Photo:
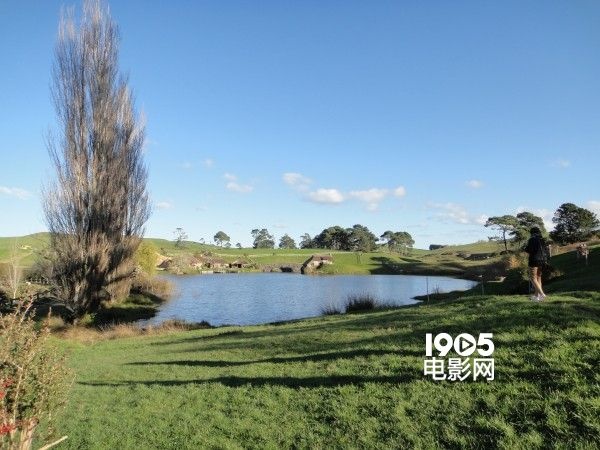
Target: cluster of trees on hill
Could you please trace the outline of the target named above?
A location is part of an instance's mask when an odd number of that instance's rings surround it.
[[[307,232],[300,237],[299,244],[286,233],[279,239],[278,248],[285,249],[308,248],[350,251],[372,252],[382,245],[392,252],[406,253],[414,246],[414,239],[407,231],[385,231],[379,238],[363,225],[357,224],[350,228],[344,228],[340,226],[332,226],[325,229],[313,238]],[[251,230],[253,241],[253,248],[275,249],[276,237],[265,228]],[[226,248],[231,248],[230,237],[223,231],[218,231],[213,238],[216,245]],[[187,235],[182,228],[176,228],[175,233],[175,246],[182,246],[185,238],[187,240]],[[241,244],[237,243],[236,247],[241,249]]]
[[[525,211],[517,214],[516,216],[508,215],[490,217],[486,222],[485,227],[489,227],[497,230],[506,250],[508,250],[508,242],[510,241],[517,244],[521,244],[528,239],[529,235],[530,229],[535,226],[539,227],[543,234],[548,235],[542,218],[530,212]]]
[[[304,245],[309,244],[308,248],[316,248],[336,250],[355,251],[360,251],[369,252],[374,250],[377,245],[377,237],[365,226],[357,224],[350,228],[343,228],[339,226],[328,227],[308,242],[308,239],[304,239]]]
[[[515,216],[509,215],[490,217],[484,227],[489,227],[497,230],[506,250],[508,250],[508,243],[512,242],[521,246],[529,237],[529,230],[535,226],[541,230],[543,235],[548,235],[555,242],[563,245],[588,240],[595,234],[599,232],[600,222],[593,212],[572,203],[564,203],[555,212],[552,220],[555,225],[554,230],[547,232],[542,218],[528,211],[519,213]]]
[[[344,228],[340,226],[332,226],[325,229],[313,238],[307,232],[300,237],[299,248],[303,249],[310,248],[349,251],[355,251],[370,252],[376,250],[378,246],[378,240],[382,241],[390,251],[405,252],[414,245],[414,241],[409,233],[386,231],[379,239],[365,226],[357,224],[350,228]],[[252,234],[254,248],[274,248],[275,244],[274,236],[269,233],[267,229],[253,229]],[[292,249],[297,248],[295,240],[286,234],[279,240],[279,248]]]

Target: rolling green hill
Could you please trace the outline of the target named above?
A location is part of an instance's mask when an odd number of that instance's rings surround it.
[[[392,254],[384,248],[377,252],[358,254],[354,252],[333,251],[321,249],[278,249],[228,248],[188,241],[181,246],[177,246],[174,241],[154,238],[145,238],[145,241],[152,243],[163,256],[189,258],[193,256],[208,253],[229,262],[241,259],[249,261],[259,268],[267,266],[281,266],[287,264],[301,264],[314,254],[328,254],[334,257],[334,265],[322,268],[321,274],[418,274],[425,273],[472,277],[500,259],[498,256],[485,261],[472,261],[460,256],[471,253],[497,253],[501,250],[497,243],[483,242],[461,246],[454,246],[432,251],[413,248],[408,255]],[[0,238],[0,264],[7,261],[15,244],[20,258],[20,264],[27,268],[32,266],[40,252],[47,247],[49,240],[48,232],[20,237],[10,237]],[[194,272],[190,267],[189,272]]]
[[[175,242],[163,239],[147,238],[144,240],[152,243],[163,256],[174,257],[188,257],[209,253],[230,262],[241,259],[252,262],[260,271],[262,267],[276,267],[288,264],[301,264],[314,254],[331,254],[334,259],[334,265],[324,267],[318,272],[325,274],[436,274],[476,279],[482,274],[489,280],[501,275],[504,270],[501,253],[503,247],[497,242],[480,242],[456,246],[449,246],[431,251],[414,248],[407,256],[389,252],[383,248],[379,252],[365,253],[345,252],[320,249],[280,249],[226,248],[194,242],[185,242],[182,247],[175,246]],[[49,242],[49,233],[39,233],[21,237],[8,237],[0,238],[0,264],[6,262],[15,247],[22,265],[26,267],[31,267],[42,250],[46,248]],[[581,269],[580,265],[571,267],[576,261],[575,252],[569,251],[553,258],[552,263],[559,272]],[[572,276],[581,277],[581,283],[594,288],[597,284],[593,275],[576,272]],[[598,244],[591,246],[590,263],[594,268],[598,262]],[[563,251],[573,249],[567,246]],[[570,284],[567,278],[563,283]],[[189,272],[195,271],[191,267]]]
[[[22,265],[28,267],[32,265],[38,256],[40,251],[44,250],[49,244],[49,233],[37,233],[20,237],[0,237],[0,263],[6,262],[12,256],[15,251]]]

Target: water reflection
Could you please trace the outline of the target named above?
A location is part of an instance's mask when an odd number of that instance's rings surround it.
[[[191,322],[207,321],[212,325],[234,324],[239,325],[259,324],[317,316],[321,315],[324,308],[330,305],[342,309],[349,296],[354,295],[368,294],[380,301],[390,304],[403,305],[415,303],[412,297],[426,293],[428,284],[430,292],[437,290],[443,292],[468,289],[475,284],[471,281],[438,276],[386,275],[357,276],[351,275],[329,276],[305,276],[293,274],[220,274],[185,276],[165,276],[176,287],[176,293],[171,300],[162,306],[157,316],[145,323],[157,324],[169,319],[181,319]]]

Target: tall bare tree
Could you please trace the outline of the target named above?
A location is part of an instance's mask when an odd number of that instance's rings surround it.
[[[142,155],[145,133],[144,125],[135,110],[132,97],[125,78],[118,74],[118,30],[107,9],[99,0],[85,0],[81,22],[76,24],[72,12],[63,14],[60,23],[54,63],[52,92],[60,127],[59,135],[51,135],[48,141],[49,152],[56,170],[56,182],[45,190],[45,214],[51,237],[54,260],[55,280],[64,299],[71,304],[78,315],[97,309],[102,301],[113,298],[116,286],[128,283],[133,270],[132,257],[140,242],[150,211],[146,187],[147,171]]]

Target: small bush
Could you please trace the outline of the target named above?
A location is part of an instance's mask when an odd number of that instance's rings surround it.
[[[513,269],[519,269],[527,264],[527,257],[522,254],[517,254],[513,253],[508,255],[507,255],[502,258],[502,262],[504,266],[504,270],[506,271]]]
[[[134,260],[136,264],[146,275],[151,276],[155,274],[158,261],[158,251],[155,245],[150,242],[146,241],[142,241],[138,247],[134,255]]]
[[[131,289],[132,293],[148,293],[166,300],[173,295],[174,287],[172,283],[165,279],[160,277],[146,275],[142,273],[138,273],[135,278]]]
[[[0,449],[29,449],[35,436],[39,430],[38,424],[42,423],[46,432],[44,436],[39,436],[42,440],[50,438],[52,434],[51,421],[56,411],[64,405],[72,377],[66,366],[64,359],[48,342],[50,330],[45,323],[39,331],[29,314],[31,302],[25,305],[18,305],[16,312],[0,315]]]
[[[321,310],[322,315],[336,315],[343,314],[341,310],[338,306],[331,304],[324,306]]]
[[[363,294],[359,295],[352,295],[348,297],[345,308],[345,312],[347,313],[363,311],[372,310],[376,308],[377,302],[375,298],[369,294]]]

